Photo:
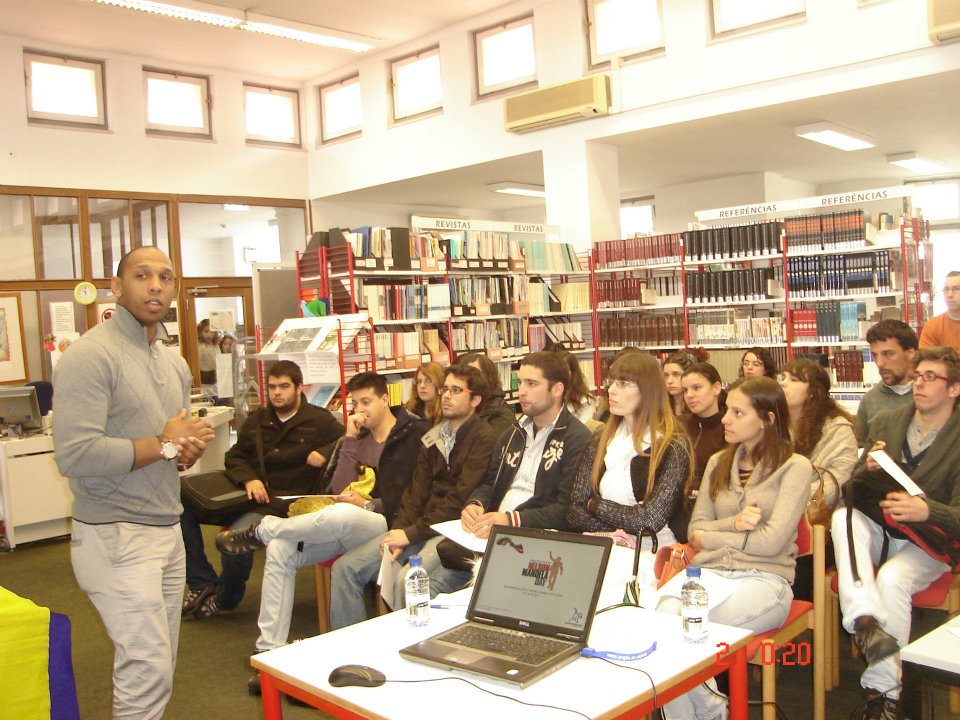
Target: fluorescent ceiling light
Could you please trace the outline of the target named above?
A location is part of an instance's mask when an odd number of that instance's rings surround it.
[[[950,170],[943,163],[931,157],[918,154],[914,152],[903,153],[890,155],[887,156],[887,162],[891,164],[897,165],[915,173],[922,174],[941,173]]]
[[[225,203],[222,207],[224,211],[241,212],[245,212],[250,209],[248,205],[243,204]]]
[[[876,142],[874,138],[829,122],[820,122],[796,127],[795,132],[797,136],[846,151],[850,151],[876,147]]]
[[[499,182],[486,185],[487,189],[495,193],[515,195],[529,197],[545,198],[545,190],[543,186],[530,184],[511,182]]]
[[[372,49],[373,45],[359,36],[277,18],[239,11],[190,0],[178,0],[177,4],[163,3],[150,0],[92,0],[99,3],[183,20],[187,20],[229,29],[239,29],[312,44],[359,53]]]

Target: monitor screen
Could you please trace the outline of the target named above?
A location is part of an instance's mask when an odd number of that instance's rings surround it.
[[[17,387],[0,387],[0,425],[18,425],[24,430],[41,430],[41,417],[35,388],[31,386],[19,386]]]

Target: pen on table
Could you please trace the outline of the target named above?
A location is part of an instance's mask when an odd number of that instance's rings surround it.
[[[461,607],[466,607],[466,605],[437,604],[430,604],[430,608],[437,609],[451,609]]]

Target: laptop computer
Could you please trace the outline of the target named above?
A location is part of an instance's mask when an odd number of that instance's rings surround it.
[[[400,650],[400,654],[408,659],[443,668],[462,670],[525,687],[575,659],[586,646],[612,545],[610,538],[519,527],[495,526],[488,540],[483,561],[467,612],[467,622]]]

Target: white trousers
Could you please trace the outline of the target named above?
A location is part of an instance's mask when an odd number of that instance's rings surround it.
[[[260,633],[255,649],[262,651],[274,649],[287,643],[292,613],[297,569],[329,560],[376,537],[382,536],[387,530],[385,518],[379,513],[367,511],[349,503],[339,503],[316,512],[289,518],[264,516],[257,529],[257,535],[267,546],[258,622]]]
[[[856,618],[867,615],[873,616],[884,630],[896,638],[901,648],[908,644],[911,625],[912,595],[924,589],[950,569],[947,565],[934,559],[917,546],[905,539],[890,538],[887,559],[875,576],[873,565],[879,561],[884,535],[882,528],[858,510],[853,510],[852,525],[858,571],[861,583],[859,587],[854,585],[846,529],[846,507],[833,512],[832,531],[837,569],[840,602],[845,630],[852,633]],[[892,698],[898,698],[902,667],[898,653],[867,668],[861,676],[861,686],[885,692]]]
[[[78,584],[95,606],[115,647],[113,678],[112,718],[150,720],[162,717],[171,695],[178,643],[182,602],[185,583],[185,553],[179,525],[158,527],[132,523],[86,524],[74,520],[72,526],[71,561]]]

